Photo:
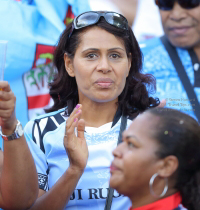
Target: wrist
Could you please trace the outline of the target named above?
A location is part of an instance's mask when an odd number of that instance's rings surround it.
[[[13,124],[9,126],[4,126],[6,125],[2,126],[1,127],[1,131],[3,135],[10,135],[14,132],[16,128],[18,123],[17,119],[16,119],[12,122],[15,122]]]
[[[76,166],[72,166],[70,165],[68,169],[68,172],[73,175],[81,176],[83,174],[84,170],[85,169],[82,169]]]
[[[1,126],[0,128],[0,134],[3,139],[7,141],[12,140],[18,139],[22,137],[24,132],[23,129],[23,128],[20,122],[18,120],[17,123],[15,127],[14,131],[11,131],[10,128],[9,130],[9,134],[8,132],[5,132],[5,127],[3,130]],[[11,132],[13,133],[10,133],[10,130]]]

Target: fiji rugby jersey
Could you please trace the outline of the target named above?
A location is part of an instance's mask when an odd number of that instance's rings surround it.
[[[89,156],[86,168],[75,189],[65,209],[70,210],[103,210],[105,205],[109,183],[110,173],[110,165],[113,158],[112,152],[116,147],[120,128],[121,118],[120,118],[112,128],[112,122],[106,124],[98,128],[86,127],[85,136],[89,150]],[[34,120],[32,120],[25,126],[25,135],[36,165],[38,176],[39,188],[47,191],[51,188],[67,169],[69,165],[69,161],[63,144],[63,140],[66,122],[66,117],[64,117],[64,109],[40,116]],[[129,199],[115,191],[114,194],[112,206],[111,210],[118,210],[127,209],[131,206]],[[130,124],[131,120],[127,120],[127,128]]]
[[[152,74],[156,79],[156,85],[157,89],[155,96],[159,98],[160,100],[164,99],[168,100],[166,106],[170,108],[174,108],[184,112],[196,118],[193,110],[195,107],[193,102],[191,106],[190,100],[192,103],[195,99],[189,99],[180,79],[174,66],[164,46],[158,37],[154,39],[150,40],[140,44],[144,57],[143,72]],[[193,64],[190,56],[188,51],[180,48],[176,48],[179,56],[188,76],[191,83],[197,96],[199,103],[200,101],[200,70],[199,63]]]

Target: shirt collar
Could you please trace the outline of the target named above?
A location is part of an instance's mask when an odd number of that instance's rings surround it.
[[[136,208],[132,208],[132,206],[129,210],[172,210],[177,208],[181,203],[182,199],[180,193],[179,192],[172,195],[162,199],[150,204],[148,204],[144,206]],[[166,208],[167,205],[167,209]]]

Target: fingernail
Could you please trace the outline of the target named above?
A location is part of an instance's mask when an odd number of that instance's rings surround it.
[[[76,114],[80,113],[80,111],[79,109],[76,113]]]
[[[77,120],[77,118],[75,118],[74,121],[75,123]]]
[[[76,108],[77,110],[80,106],[78,103],[76,106]]]

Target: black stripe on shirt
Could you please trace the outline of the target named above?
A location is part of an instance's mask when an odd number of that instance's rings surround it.
[[[53,115],[39,119],[36,119],[34,122],[34,124],[32,130],[33,141],[36,143],[37,143],[36,138],[34,135],[34,131],[35,131],[37,125],[39,135],[39,139],[40,145],[39,144],[40,149],[44,152],[45,155],[45,149],[44,145],[43,140],[44,135],[49,132],[52,131],[56,130],[59,127],[56,125],[59,124],[58,125],[62,124],[65,120],[64,119],[61,115],[63,113],[63,109],[60,113],[58,113],[55,115],[51,114]],[[44,132],[41,132],[40,125],[40,120],[47,118],[47,122],[43,131]],[[55,121],[58,123],[57,124],[52,120],[51,117],[54,117]]]

